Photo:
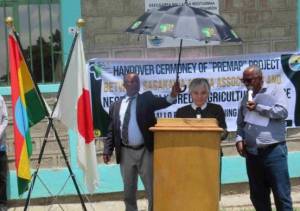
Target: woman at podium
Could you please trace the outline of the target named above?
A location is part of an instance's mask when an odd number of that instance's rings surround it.
[[[221,140],[225,140],[228,134],[227,127],[225,119],[225,113],[223,109],[220,105],[208,102],[208,98],[210,93],[210,86],[207,79],[203,78],[195,78],[190,82],[189,87],[189,92],[192,98],[192,104],[187,105],[180,108],[176,111],[176,118],[216,118],[218,122],[219,127],[223,128],[223,132],[221,134]],[[222,161],[220,156],[220,170],[222,167]],[[219,155],[223,156],[222,148]],[[221,185],[221,173],[220,176],[220,187]]]
[[[189,87],[189,92],[191,96],[193,102],[191,104],[184,106],[180,108],[176,111],[176,117],[179,118],[216,118],[218,122],[219,127],[223,128],[225,130],[224,131],[221,136],[221,140],[222,140],[226,139],[227,135],[228,135],[226,122],[225,119],[225,114],[223,109],[220,105],[208,102],[208,98],[210,93],[210,86],[207,79],[203,78],[195,78],[190,82]]]

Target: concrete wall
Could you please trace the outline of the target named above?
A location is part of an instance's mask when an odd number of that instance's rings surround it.
[[[243,44],[225,44],[213,46],[201,47],[184,48],[183,57],[205,57],[229,55],[283,51],[293,51],[297,49],[297,23],[296,12],[297,0],[220,0],[220,15],[226,19],[232,26],[237,33],[243,40]],[[84,36],[87,58],[97,57],[110,58],[152,58],[177,57],[178,53],[178,48],[147,49],[145,39],[142,35],[139,40],[137,35],[125,33],[125,29],[138,17],[144,12],[144,0],[81,0],[82,12],[82,16],[86,19],[87,23],[84,32]]]

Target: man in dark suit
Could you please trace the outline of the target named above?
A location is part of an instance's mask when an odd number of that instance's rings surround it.
[[[140,81],[138,75],[133,73],[129,73],[123,77],[123,85],[126,90],[126,95],[118,101],[112,104],[109,111],[110,121],[107,137],[104,143],[104,148],[103,159],[105,163],[109,162],[114,149],[116,153],[116,159],[120,166],[122,176],[124,185],[124,200],[126,208],[126,211],[137,211],[137,207],[136,198],[138,175],[140,175],[146,191],[148,199],[148,210],[151,211],[153,208],[153,197],[152,193],[153,175],[153,133],[148,129],[156,124],[156,120],[154,112],[157,110],[170,106],[175,101],[177,96],[180,91],[179,83],[174,84],[170,95],[164,98],[155,96],[149,91],[139,94],[140,86]]]

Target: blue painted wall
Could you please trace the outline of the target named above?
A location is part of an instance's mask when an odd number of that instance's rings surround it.
[[[40,169],[39,176],[43,182],[41,182],[38,178],[32,193],[32,198],[46,197],[50,195],[42,183],[47,184],[47,187],[53,195],[72,195],[76,195],[76,191],[72,182],[71,178],[69,178],[69,172],[64,168],[59,169]],[[246,171],[245,162],[244,158],[237,156],[229,156],[227,157],[223,157],[222,162],[222,174],[221,180],[222,184],[228,184],[246,182],[248,181]],[[107,193],[123,191],[123,185],[120,173],[119,165],[114,164],[108,165],[98,165],[98,172],[100,176],[100,184],[95,193]],[[300,177],[300,152],[290,152],[288,156],[288,161],[290,176],[292,178]],[[10,175],[10,184],[9,199],[17,199],[20,197],[17,195],[16,172],[11,170]],[[88,193],[83,182],[83,173],[77,168],[73,168],[73,170],[82,193]],[[140,180],[139,183],[139,190],[143,190],[143,186]],[[22,198],[26,198],[27,194],[25,194]],[[60,193],[63,186],[64,188]]]
[[[222,158],[222,174],[221,172],[222,180],[222,184],[229,184],[243,182],[247,182],[248,180],[246,170],[245,162],[244,158],[243,158],[239,156],[230,156],[226,157],[226,156]],[[298,152],[290,152],[288,155],[288,164],[290,176],[292,178],[300,177],[300,152],[296,151]]]
[[[39,84],[38,86],[41,92],[44,93],[57,93],[59,86],[59,84]],[[0,94],[4,96],[7,95],[11,95],[11,90],[10,86],[8,87],[0,87]]]
[[[72,44],[73,38],[72,34],[69,32],[69,28],[72,27],[76,27],[77,20],[82,17],[81,16],[81,1],[79,0],[63,0],[65,1],[61,1],[61,23],[62,33],[63,47],[64,62],[66,62],[69,55],[70,48]],[[77,161],[77,148],[76,150],[77,142],[77,135],[71,130],[69,130],[69,141],[70,159],[70,163],[72,168],[78,168]],[[70,8],[70,5],[72,5],[72,8]]]
[[[72,36],[68,31],[70,27],[75,27],[78,19],[81,18],[81,1],[79,0],[64,0],[59,2],[61,2],[61,27],[62,35],[63,53],[64,61],[66,62],[69,52],[72,42]]]

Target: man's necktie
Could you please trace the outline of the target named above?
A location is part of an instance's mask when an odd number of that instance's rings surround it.
[[[196,110],[196,118],[201,118],[202,114],[202,110],[201,107],[197,107]]]
[[[128,100],[129,102],[127,108],[125,112],[122,128],[122,140],[123,144],[127,145],[128,143],[128,128],[130,117],[131,105],[134,98],[135,97],[132,97],[128,98]]]

